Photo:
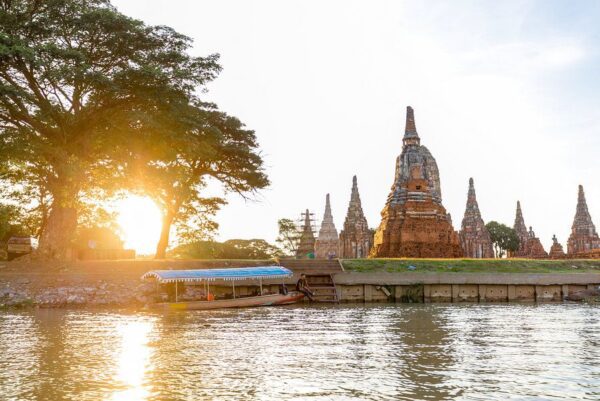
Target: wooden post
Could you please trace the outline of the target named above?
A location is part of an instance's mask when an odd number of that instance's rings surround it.
[[[235,280],[232,280],[233,292],[233,296],[234,300],[236,298],[235,291]]]
[[[176,297],[175,302],[178,302],[178,281],[176,281]]]

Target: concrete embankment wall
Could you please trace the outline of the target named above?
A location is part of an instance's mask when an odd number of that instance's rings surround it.
[[[116,306],[120,307],[141,306],[156,299],[157,288],[155,284],[142,282],[140,278],[143,273],[155,269],[181,269],[252,266],[275,264],[271,261],[152,261],[137,260],[133,261],[106,261],[73,263],[69,264],[11,263],[0,264],[0,307],[23,306],[55,307],[70,306]],[[370,273],[338,272],[333,275],[341,302],[445,302],[560,301],[569,294],[600,285],[600,273],[571,273],[549,274],[510,273],[496,274],[464,273],[419,273],[413,272],[391,273]],[[255,293],[259,284],[257,280],[236,283],[236,294],[242,295]],[[215,282],[211,286],[211,290],[217,297],[232,294],[232,284]],[[187,286],[178,293],[184,298],[196,296],[204,291],[202,286]],[[263,281],[263,288],[275,292],[281,281]],[[286,285],[293,286],[298,277],[286,280]]]
[[[559,301],[576,292],[597,287],[600,283],[600,273],[571,273],[551,274],[513,273],[491,274],[467,273],[336,273],[335,280],[341,301],[352,302],[495,302],[518,301]]]

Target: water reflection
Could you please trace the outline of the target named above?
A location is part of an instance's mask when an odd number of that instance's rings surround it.
[[[150,362],[151,350],[148,346],[148,336],[152,328],[152,323],[147,321],[136,321],[132,322],[125,322],[119,325],[116,329],[121,338],[120,354],[118,358],[118,372],[114,379],[115,384],[124,386],[124,390],[119,390],[113,393],[110,399],[114,401],[125,401],[146,400],[149,394],[149,390],[145,385],[145,375],[151,369]]]
[[[61,310],[0,312],[0,400],[140,400],[155,401],[213,399],[252,400],[324,400],[334,399],[411,400],[600,399],[600,307],[587,305],[345,305],[329,307],[288,307],[159,314],[91,311]]]

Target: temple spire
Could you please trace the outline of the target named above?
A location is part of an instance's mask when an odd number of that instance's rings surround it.
[[[331,218],[332,218],[331,208],[330,203],[330,194],[326,194],[326,203],[325,208],[324,219]]]
[[[358,203],[360,206],[360,196],[358,190],[357,181],[357,177],[355,174],[353,177],[353,182],[351,192],[351,202]]]
[[[588,257],[592,254],[600,254],[600,238],[597,232],[588,209],[583,187],[579,184],[577,205],[570,236],[567,243],[567,253],[570,255],[576,255],[580,257]]]
[[[476,206],[477,206],[476,195],[474,185],[474,181],[472,177],[469,180],[468,198],[467,205],[472,204],[474,204]]]
[[[594,235],[595,229],[588,208],[583,187],[582,185],[579,185],[578,192],[578,198],[576,210],[576,213],[572,227],[572,231],[579,231],[585,234],[590,235]]]
[[[469,178],[469,185],[468,194],[465,212],[462,222],[459,237],[465,256],[472,258],[490,258],[494,257],[492,243],[490,235],[481,216],[476,197],[473,178]]]
[[[353,175],[351,196],[342,230],[339,235],[340,247],[339,257],[344,258],[359,258],[368,256],[372,243],[373,238],[366,219],[363,212],[357,184],[357,177]]]
[[[330,195],[326,194],[326,201],[325,210],[315,247],[315,253],[317,258],[322,259],[329,259],[337,256],[339,244],[338,235],[333,219],[330,203]]]
[[[413,108],[411,106],[407,106],[405,132],[403,140],[404,145],[420,145],[420,139],[417,132]]]

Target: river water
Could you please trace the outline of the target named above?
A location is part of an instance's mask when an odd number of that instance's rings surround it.
[[[161,314],[129,311],[59,310],[0,311],[0,400],[228,400],[450,400],[543,400],[600,400],[600,306],[577,304],[486,304],[365,305],[360,304],[320,307],[284,307],[168,313]]]

